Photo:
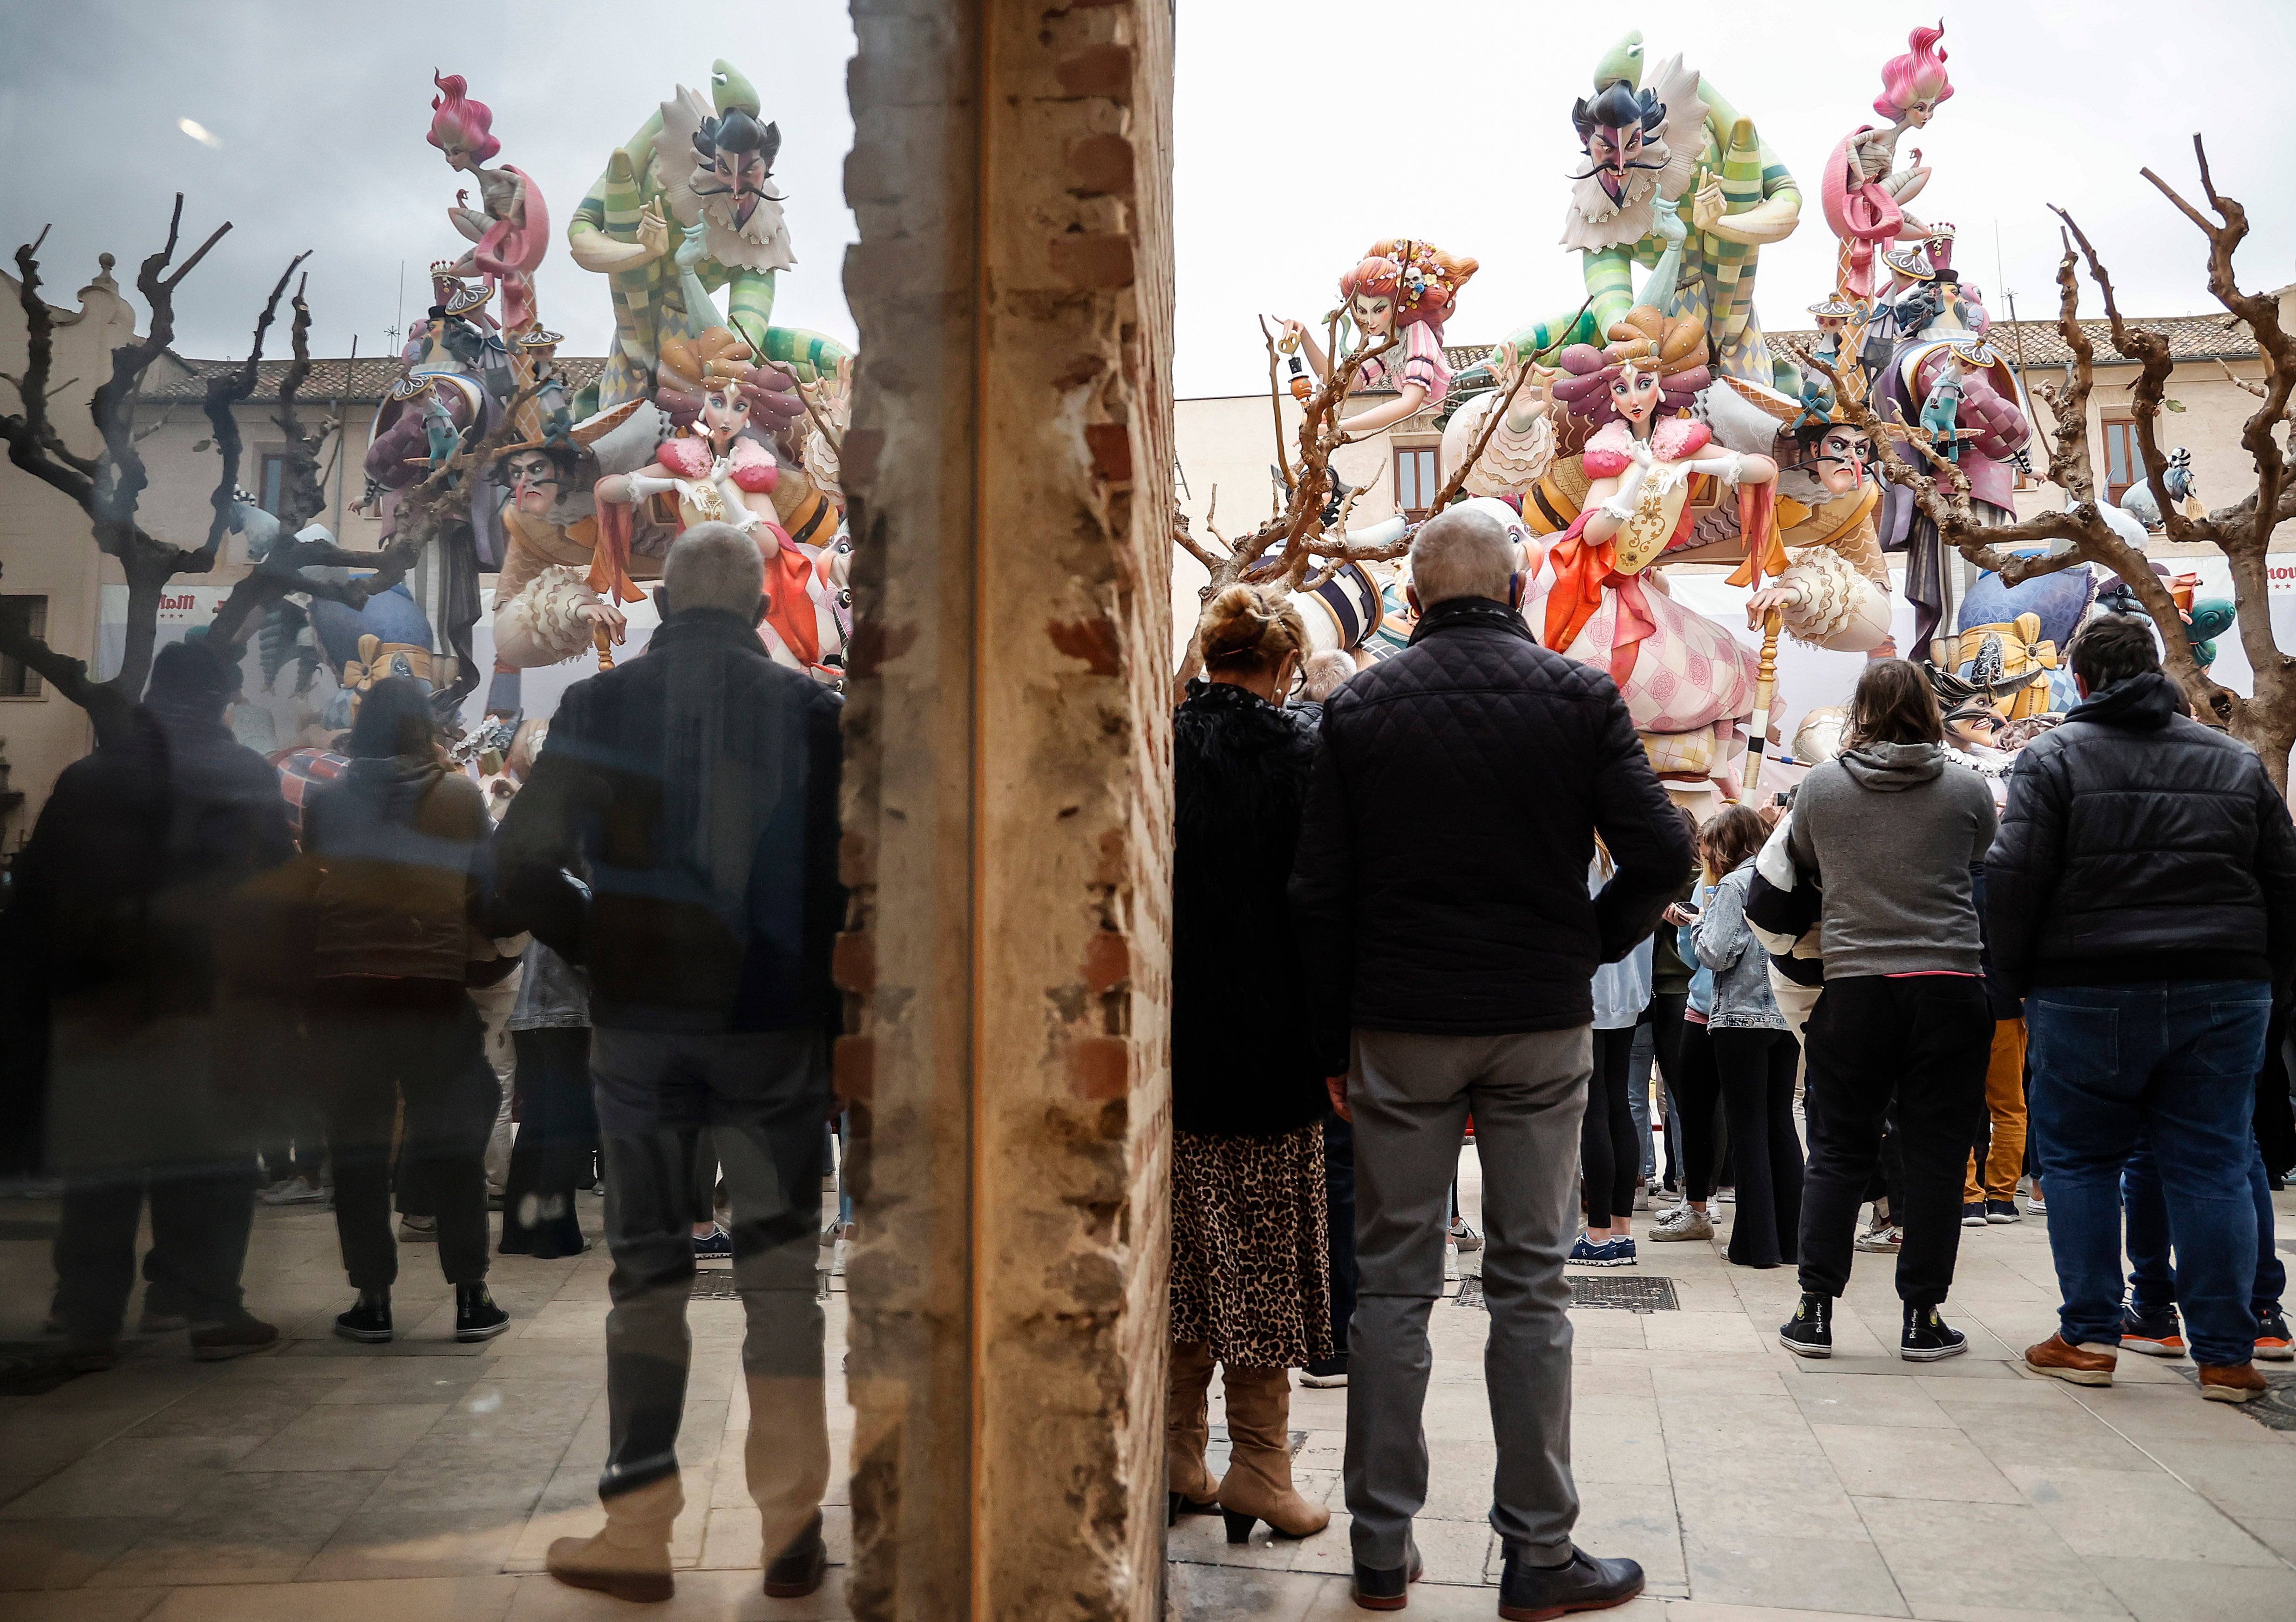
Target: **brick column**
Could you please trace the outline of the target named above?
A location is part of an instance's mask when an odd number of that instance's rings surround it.
[[[862,233],[845,269],[863,355],[843,474],[853,497],[857,631],[851,665],[844,865],[857,901],[839,965],[854,1012],[837,1061],[857,1117],[859,1229],[850,1266],[855,1616],[866,1618],[1150,1618],[1161,1613],[1161,1429],[1168,1261],[1170,404],[1169,12],[1166,0],[1047,6],[957,0],[854,0],[861,48],[849,78],[857,133],[846,184]]]

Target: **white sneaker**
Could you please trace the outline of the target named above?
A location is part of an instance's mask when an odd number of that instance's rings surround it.
[[[1461,1278],[1459,1257],[1459,1246],[1456,1241],[1449,1238],[1447,1234],[1444,1255],[1444,1278],[1446,1282],[1458,1282]]]

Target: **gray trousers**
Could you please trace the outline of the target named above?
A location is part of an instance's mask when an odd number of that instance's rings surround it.
[[[1506,1546],[1541,1566],[1567,1561],[1579,1504],[1569,1462],[1572,1346],[1563,1264],[1577,1225],[1579,1132],[1592,1066],[1591,1034],[1586,1028],[1493,1036],[1441,1036],[1357,1029],[1348,1091],[1354,1118],[1358,1298],[1349,1331],[1349,1395],[1344,1481],[1355,1561],[1386,1570],[1408,1563],[1412,1520],[1425,1503],[1429,1457],[1421,1418],[1432,1361],[1427,1331],[1431,1309],[1442,1292],[1444,1216],[1464,1120],[1472,1111],[1483,1178],[1483,1287],[1490,1321],[1484,1372],[1498,1450],[1490,1523]]]

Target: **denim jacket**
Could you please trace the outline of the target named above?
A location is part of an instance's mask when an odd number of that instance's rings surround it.
[[[537,939],[529,943],[522,961],[523,974],[507,1027],[512,1031],[543,1028],[586,1028],[591,1025],[586,975]]]
[[[1769,985],[1767,955],[1755,939],[1745,916],[1746,897],[1753,877],[1754,859],[1751,857],[1722,879],[1692,932],[1697,960],[1715,972],[1715,987],[1709,1020],[1710,1029],[1788,1029]]]

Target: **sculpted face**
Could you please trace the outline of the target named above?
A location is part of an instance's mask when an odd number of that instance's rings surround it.
[[[746,224],[761,198],[767,174],[762,151],[734,152],[720,147],[712,160],[711,169],[714,185],[723,189],[729,201],[733,220],[736,226]]]
[[[1393,326],[1393,304],[1390,296],[1359,292],[1349,301],[1352,318],[1365,335],[1374,338],[1385,336]]]
[[[1637,428],[1647,424],[1655,412],[1661,396],[1660,379],[1655,371],[1646,371],[1635,367],[1622,367],[1611,384],[1611,402],[1621,417]]]
[[[750,405],[737,387],[711,388],[705,397],[702,419],[710,438],[722,448],[749,425]]]
[[[1864,481],[1872,459],[1871,438],[1864,430],[1844,423],[1830,426],[1820,438],[1813,459],[1819,479],[1832,494],[1843,495],[1857,490]]]
[[[1597,126],[1588,136],[1586,149],[1596,178],[1613,203],[1624,201],[1630,167],[1642,156],[1644,139],[1643,128],[1637,124],[1623,127]]]
[[[1916,100],[1906,110],[1906,120],[1912,127],[1920,128],[1924,127],[1931,120],[1935,109],[1928,100]]]
[[[553,458],[537,450],[515,453],[504,463],[512,501],[518,511],[537,517],[546,515],[559,502],[564,492],[564,477]]]

